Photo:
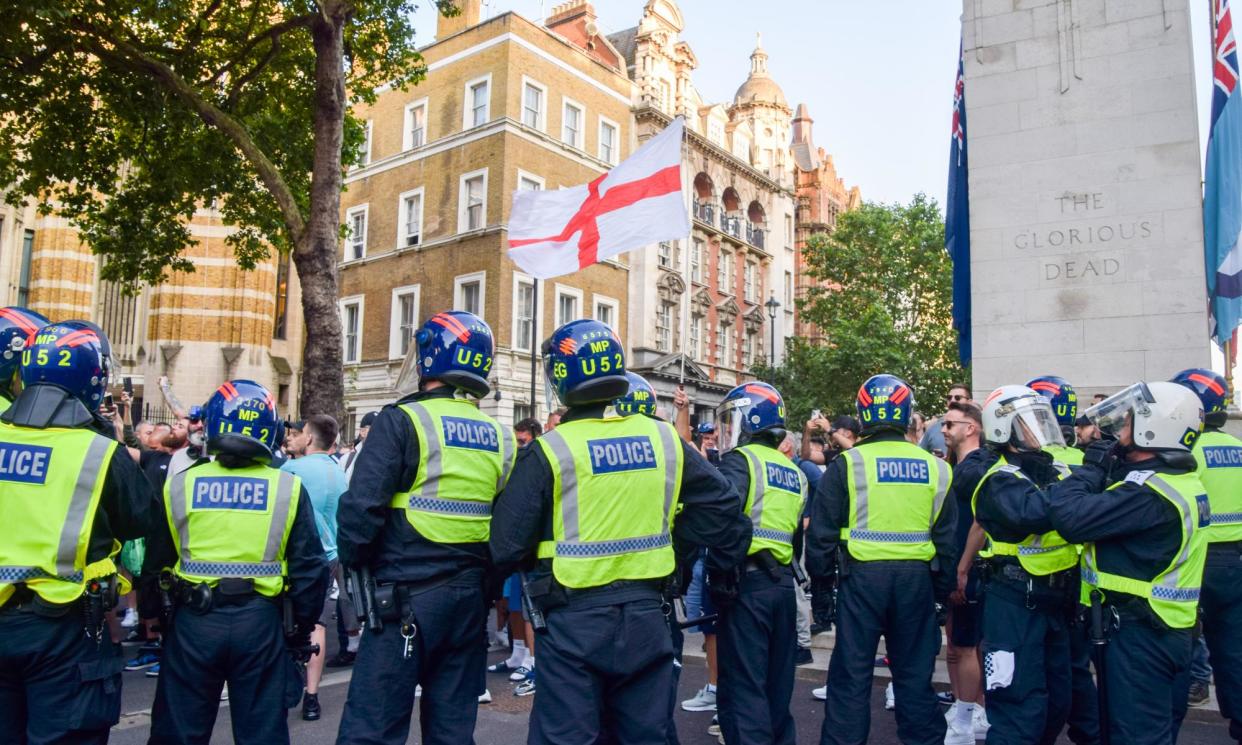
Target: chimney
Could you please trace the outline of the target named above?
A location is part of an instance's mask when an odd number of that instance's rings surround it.
[[[553,7],[551,13],[545,20],[545,26],[550,30],[570,22],[578,21],[577,25],[585,28],[585,24],[596,22],[597,17],[592,5],[586,0],[569,0],[558,4]]]
[[[459,15],[450,18],[437,14],[436,40],[439,41],[479,24],[481,17],[481,0],[455,0],[455,4],[461,11]]]

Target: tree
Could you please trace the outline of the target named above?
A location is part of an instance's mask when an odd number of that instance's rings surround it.
[[[170,271],[194,271],[182,253],[192,242],[187,225],[197,205],[216,202],[225,221],[239,229],[228,239],[242,268],[252,268],[273,249],[290,253],[301,283],[306,332],[301,411],[337,415],[343,411],[342,332],[336,306],[342,165],[356,158],[364,136],[362,124],[348,115],[350,100],[373,101],[379,85],[407,86],[422,80],[427,70],[414,46],[411,0],[27,0],[9,5],[0,34],[0,178],[11,203],[34,199],[44,214],[54,211],[72,220],[91,249],[103,257],[103,278],[155,284]],[[453,0],[435,0],[441,13],[456,14]]]
[[[943,247],[944,225],[937,203],[920,193],[908,205],[867,203],[841,215],[833,233],[812,235],[804,252],[810,275],[817,283],[799,303],[802,319],[816,324],[825,334],[823,342],[796,338],[787,345],[785,362],[779,369],[755,371],[760,377],[773,378],[784,395],[791,421],[804,420],[815,407],[828,415],[852,412],[858,386],[871,375],[882,372],[899,375],[912,386],[924,411],[937,407],[953,382],[962,380],[964,372],[957,362],[956,335],[951,324],[952,266]]]

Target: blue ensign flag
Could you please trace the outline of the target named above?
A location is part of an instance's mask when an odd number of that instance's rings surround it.
[[[1242,248],[1239,244],[1239,235],[1242,231],[1242,98],[1238,94],[1238,59],[1228,0],[1216,0],[1214,5],[1215,25],[1213,76],[1213,99],[1206,162],[1204,206],[1205,252],[1205,272],[1215,341],[1222,346],[1228,341],[1242,318]]]
[[[953,265],[953,325],[958,332],[959,356],[962,366],[969,366],[971,359],[971,313],[970,236],[966,121],[966,109],[964,97],[964,57],[960,47],[958,68],[955,87],[948,185],[946,204],[945,246]]]

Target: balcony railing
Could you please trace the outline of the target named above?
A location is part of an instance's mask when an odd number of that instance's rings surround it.
[[[721,231],[737,239],[742,240],[760,249],[765,249],[767,231],[761,225],[744,219],[740,214],[731,215],[721,209],[721,205],[711,202],[695,200],[693,207],[693,214],[695,219]]]
[[[694,218],[713,226],[715,225],[715,216],[717,211],[717,207],[714,203],[699,201],[695,201],[694,206]]]
[[[742,239],[742,222],[741,217],[722,215],[721,222],[721,229],[726,233],[736,238]]]
[[[763,249],[765,246],[765,237],[766,231],[757,224],[748,222],[746,228],[746,241],[758,248]]]

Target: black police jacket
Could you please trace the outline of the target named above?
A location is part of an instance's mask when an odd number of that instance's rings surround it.
[[[338,508],[338,551],[341,564],[348,567],[370,566],[376,580],[388,582],[424,582],[447,577],[472,569],[483,570],[490,565],[485,543],[438,544],[422,536],[410,523],[403,510],[395,510],[390,507],[393,496],[413,488],[420,460],[419,442],[409,415],[397,406],[402,403],[452,397],[455,390],[445,385],[431,391],[415,393],[383,408],[378,414],[354,463],[349,488],[341,497]]]
[[[743,563],[749,546],[752,529],[749,519],[741,513],[738,495],[729,482],[692,446],[682,441],[683,469],[680,493],[681,512],[675,516],[673,532],[674,545],[708,547],[705,566],[712,571],[727,571]],[[520,450],[510,480],[495,502],[491,527],[490,545],[492,557],[503,574],[521,566],[531,566],[540,540],[552,540],[553,492],[553,473],[541,447],[531,446]],[[572,408],[562,417],[564,422],[603,416],[603,404]],[[543,561],[543,572],[549,569]]]

